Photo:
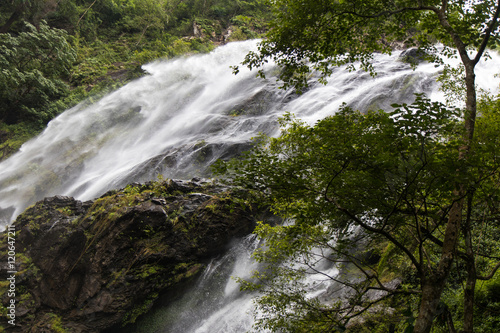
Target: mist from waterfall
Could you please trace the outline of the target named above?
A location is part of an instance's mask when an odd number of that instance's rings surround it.
[[[83,103],[65,112],[51,122],[42,134],[22,146],[21,151],[0,164],[0,218],[4,226],[29,205],[47,196],[66,195],[86,200],[98,197],[110,189],[123,187],[127,184],[155,179],[159,174],[172,178],[190,178],[194,176],[208,176],[207,167],[217,159],[236,155],[250,146],[250,138],[260,132],[273,135],[277,129],[276,118],[287,110],[310,122],[334,113],[343,102],[361,110],[382,108],[389,109],[391,103],[412,103],[414,93],[424,92],[437,99],[435,77],[439,70],[431,64],[420,64],[415,71],[407,64],[398,60],[398,51],[392,56],[376,55],[374,64],[378,74],[374,79],[366,72],[350,72],[342,68],[336,69],[327,85],[321,85],[311,77],[311,88],[301,95],[279,89],[274,75],[277,70],[271,64],[266,69],[268,79],[257,79],[255,73],[242,68],[238,75],[233,75],[230,66],[239,64],[249,50],[256,50],[257,40],[227,44],[208,54],[167,61],[159,61],[143,66],[149,74],[128,84],[91,105]],[[489,63],[496,63],[496,58]]]
[[[312,76],[309,89],[302,94],[280,89],[275,76],[277,69],[270,63],[266,68],[267,79],[256,78],[256,74],[241,67],[239,75],[233,75],[230,66],[239,64],[249,50],[256,50],[258,40],[227,44],[208,54],[155,62],[144,66],[147,75],[124,86],[93,104],[84,102],[65,112],[49,123],[47,129],[37,137],[23,145],[20,151],[0,164],[0,227],[4,227],[29,205],[47,196],[60,195],[73,196],[80,200],[88,200],[99,196],[111,189],[121,188],[130,183],[154,180],[160,175],[170,178],[210,177],[209,166],[218,159],[235,156],[251,147],[251,138],[261,132],[270,135],[278,135],[278,117],[287,111],[311,124],[337,111],[342,102],[362,111],[379,108],[389,110],[392,103],[412,103],[415,93],[426,93],[430,99],[444,101],[443,95],[437,88],[436,77],[441,69],[427,63],[419,64],[415,70],[408,64],[398,60],[399,52],[390,55],[374,55],[374,67],[378,74],[375,78],[364,72],[350,72],[343,68],[335,69],[327,85],[321,84]],[[248,258],[257,241],[248,238],[236,244],[226,256],[215,260],[210,264],[196,287],[183,297],[179,297],[174,306],[156,313],[158,319],[149,332],[176,332],[177,327],[189,327],[188,332],[243,332],[251,326],[251,295],[239,295],[237,286],[230,276],[247,276],[254,265]],[[500,68],[500,56],[493,54],[491,59],[478,65],[478,87],[497,93],[498,83],[496,68]],[[326,285],[315,293],[320,294],[327,289]]]

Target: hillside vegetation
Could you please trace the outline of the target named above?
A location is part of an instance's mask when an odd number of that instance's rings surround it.
[[[262,0],[239,1],[221,0],[67,0],[63,1],[47,0],[9,0],[0,2],[0,160],[7,157],[19,148],[23,142],[37,133],[56,115],[86,98],[97,97],[143,74],[140,66],[157,58],[171,58],[181,55],[208,52],[218,45],[231,41],[258,37],[266,28],[266,22],[269,15]]]

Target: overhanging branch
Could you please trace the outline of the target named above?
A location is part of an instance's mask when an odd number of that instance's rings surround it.
[[[484,276],[477,276],[477,279],[480,280],[490,280],[495,274],[500,267],[500,263],[497,263],[497,264],[493,269],[491,273],[487,276],[483,277]]]
[[[496,26],[500,13],[500,0],[497,5],[496,11],[485,33],[485,35],[481,44],[474,59],[473,58],[473,63],[474,65],[478,63],[487,46],[487,45],[492,33]]]
[[[366,230],[374,233],[383,236],[406,254],[416,268],[419,274],[423,274],[421,263],[420,263],[408,248],[407,248],[388,232],[384,230],[377,228],[371,226],[359,219],[356,215],[352,213],[347,209],[343,207],[336,200],[331,198],[325,192],[325,199],[329,202],[335,205],[339,210],[345,214],[361,227]]]

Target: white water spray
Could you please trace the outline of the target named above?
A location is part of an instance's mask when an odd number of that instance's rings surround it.
[[[310,89],[302,95],[280,90],[272,73],[275,69],[269,65],[267,80],[257,79],[254,73],[244,69],[237,75],[233,75],[230,66],[240,63],[247,52],[256,48],[256,40],[226,45],[209,54],[167,61],[159,61],[144,66],[148,75],[125,86],[89,106],[83,103],[65,112],[51,122],[42,134],[24,145],[18,153],[0,164],[0,226],[4,226],[31,204],[45,197],[55,195],[70,195],[82,200],[95,198],[109,190],[122,187],[129,183],[154,179],[160,174],[172,178],[187,178],[206,175],[207,167],[217,159],[234,155],[249,147],[250,138],[260,132],[272,135],[277,130],[275,119],[286,110],[311,123],[335,112],[343,102],[361,110],[384,108],[389,110],[391,103],[412,103],[414,93],[424,92],[434,99],[443,99],[437,91],[435,79],[439,69],[430,64],[420,64],[415,71],[407,64],[397,60],[398,52],[392,56],[376,55],[373,63],[378,74],[374,79],[364,72],[350,72],[340,68],[335,70],[327,86],[312,81]],[[499,59],[495,54],[493,59],[478,68],[479,85],[489,89],[496,81],[490,68],[498,68]]]
[[[188,178],[207,175],[208,166],[218,159],[233,156],[250,147],[250,138],[261,132],[272,135],[277,133],[277,118],[287,111],[310,123],[334,113],[343,102],[361,110],[376,109],[389,109],[391,103],[412,103],[415,93],[425,92],[431,99],[443,101],[443,96],[437,90],[435,79],[440,69],[431,64],[420,64],[414,71],[409,65],[398,60],[398,52],[391,56],[376,55],[374,65],[378,74],[374,79],[364,72],[349,72],[341,68],[335,70],[326,86],[313,82],[310,89],[301,95],[278,89],[272,64],[267,68],[268,80],[257,79],[254,73],[244,70],[235,76],[229,66],[240,63],[248,51],[256,48],[256,40],[226,45],[209,54],[168,61],[160,61],[144,66],[149,75],[130,83],[92,105],[81,104],[65,112],[51,122],[42,134],[24,145],[18,153],[0,164],[0,227],[3,227],[35,201],[51,195],[69,195],[81,200],[87,200],[132,182],[152,180],[160,174],[170,178]],[[190,332],[232,332],[243,331],[251,325],[251,319],[247,313],[251,306],[248,296],[234,297],[237,287],[225,276],[220,302],[207,304],[210,309],[197,314],[197,323],[191,327]],[[494,53],[492,59],[482,63],[477,67],[478,87],[497,92],[498,82],[495,69],[500,67],[500,58]],[[247,274],[237,269],[249,252],[234,250],[240,254],[238,259],[222,261],[229,271],[236,270],[235,275]],[[323,290],[314,290],[318,296]]]

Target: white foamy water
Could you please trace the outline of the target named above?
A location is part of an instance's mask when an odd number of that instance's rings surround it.
[[[82,104],[68,110],[52,121],[42,134],[25,144],[18,153],[0,164],[0,227],[4,227],[30,204],[50,195],[69,195],[81,200],[93,199],[111,189],[120,188],[131,182],[153,180],[160,174],[170,178],[188,178],[207,175],[208,166],[218,159],[233,156],[250,147],[250,138],[261,132],[272,135],[277,133],[277,118],[285,112],[290,112],[310,123],[334,113],[343,102],[363,111],[382,108],[389,110],[392,103],[412,103],[415,94],[423,92],[433,99],[444,101],[443,94],[438,91],[435,79],[440,70],[431,64],[420,64],[414,71],[409,65],[398,60],[399,51],[392,55],[375,55],[375,68],[378,74],[374,79],[364,72],[349,72],[341,68],[335,70],[327,85],[318,84],[312,79],[310,89],[301,95],[278,89],[272,64],[266,70],[269,77],[265,80],[256,78],[256,74],[241,68],[240,75],[233,75],[230,66],[239,64],[249,50],[256,50],[257,40],[229,44],[219,48],[209,54],[153,63],[143,66],[149,75],[128,84],[91,105]],[[231,275],[247,277],[255,266],[248,257],[255,243],[247,241],[233,247],[232,255],[213,262],[190,295],[183,299],[184,307],[179,306],[187,316],[173,315],[162,312],[150,332],[175,332],[189,324],[189,329],[181,332],[211,332],[226,333],[243,332],[251,326],[252,295],[241,295]],[[478,87],[497,92],[499,80],[495,76],[500,65],[500,57],[492,53],[492,59],[478,65],[477,74]],[[328,283],[312,280],[316,284],[310,294],[319,297],[328,291]],[[332,275],[336,272],[334,267],[326,267]]]
[[[160,173],[167,177],[188,178],[206,174],[207,166],[219,158],[231,156],[248,148],[250,138],[261,132],[269,134],[276,133],[276,118],[287,110],[311,123],[335,112],[343,102],[361,110],[383,108],[389,110],[392,103],[412,102],[414,93],[424,92],[434,99],[443,100],[442,94],[436,91],[435,77],[439,70],[431,64],[420,64],[415,71],[407,64],[397,60],[399,52],[391,56],[376,55],[374,63],[378,74],[374,79],[364,72],[349,72],[341,68],[335,70],[327,86],[312,82],[311,88],[301,95],[279,89],[273,74],[274,68],[268,65],[268,80],[257,79],[254,73],[242,68],[240,74],[233,76],[231,66],[240,63],[247,52],[256,48],[256,40],[225,45],[208,54],[167,61],[159,61],[143,66],[149,75],[130,83],[89,106],[79,105],[65,112],[51,122],[42,134],[24,145],[18,153],[0,164],[0,217],[4,226],[29,205],[47,196],[68,195],[83,200],[91,199],[111,189],[122,187],[131,182],[155,179]],[[496,89],[499,83],[492,68],[499,68],[500,58],[495,54],[492,59],[478,67],[478,87]]]

